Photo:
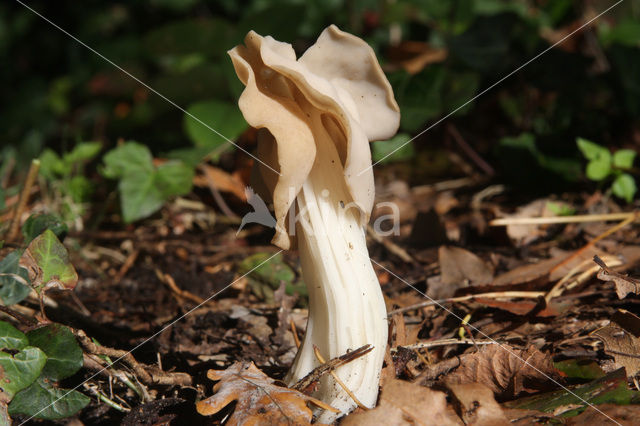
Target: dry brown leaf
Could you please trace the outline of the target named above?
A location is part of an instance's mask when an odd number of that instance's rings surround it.
[[[461,286],[489,284],[493,279],[493,271],[484,261],[474,254],[466,250],[459,247],[441,246],[438,251],[439,263],[441,269],[442,281],[445,285]]]
[[[475,426],[504,426],[510,424],[499,404],[495,401],[493,393],[488,387],[480,383],[468,383],[466,384],[449,384],[448,386],[452,393],[456,403],[456,407],[459,414],[467,425],[471,424]]]
[[[541,352],[533,346],[523,350],[503,345],[483,345],[478,352],[462,355],[460,362],[460,366],[443,378],[446,384],[482,383],[491,389],[497,398],[502,399],[512,398],[523,392],[529,392],[548,388],[550,384],[549,376],[554,379],[560,376],[554,367],[550,356]]]
[[[391,380],[382,388],[379,404],[375,409],[349,415],[341,422],[341,426],[378,425],[396,426],[407,425],[462,425],[462,423],[451,407],[447,407],[446,395],[442,392],[432,390],[428,388],[400,380]]]
[[[213,184],[219,191],[231,193],[241,200],[246,202],[245,186],[241,179],[234,174],[230,174],[219,168],[203,164],[201,167],[206,176],[198,176],[194,177],[194,185],[202,187],[208,187],[209,183]]]
[[[614,357],[616,365],[620,367],[625,367],[628,376],[635,376],[640,370],[640,339],[616,324],[612,323],[593,332],[593,334],[602,339],[605,346],[605,352]]]
[[[230,426],[237,425],[305,425],[310,424],[312,417],[312,412],[307,406],[308,401],[316,404],[321,402],[315,399],[295,390],[275,385],[275,381],[263,373],[251,362],[237,362],[225,370],[208,370],[207,377],[212,380],[219,381],[213,388],[214,395],[197,403],[196,408],[199,414],[207,416],[215,414],[234,401],[238,401],[233,413],[226,424]]]
[[[603,268],[597,273],[597,278],[604,281],[614,281],[616,292],[619,299],[625,298],[629,293],[640,294],[640,281],[635,279],[612,271],[607,268]]]

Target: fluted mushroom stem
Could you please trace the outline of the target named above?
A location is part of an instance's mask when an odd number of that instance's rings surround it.
[[[296,223],[296,233],[302,268],[303,277],[309,292],[309,319],[304,339],[287,378],[288,383],[294,383],[319,365],[313,351],[313,345],[317,346],[324,358],[330,359],[367,344],[374,346],[373,351],[358,359],[337,369],[336,373],[346,385],[365,406],[374,407],[377,399],[380,374],[387,342],[387,314],[380,286],[368,255],[364,230],[359,210],[346,201],[350,199],[344,182],[343,171],[335,147],[325,145],[318,153],[312,171],[297,197],[298,217]],[[346,414],[357,405],[343,390],[330,375],[326,375],[313,395]],[[337,415],[324,411],[319,420],[323,422],[331,422]]]

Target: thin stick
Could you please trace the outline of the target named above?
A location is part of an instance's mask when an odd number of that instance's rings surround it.
[[[524,291],[505,291],[503,292],[490,292],[444,299],[423,302],[394,310],[390,311],[388,314],[389,317],[397,313],[401,313],[433,305],[439,305],[443,303],[465,301],[477,298],[537,298],[546,294],[544,292]]]
[[[40,159],[33,159],[30,166],[20,197],[19,201],[13,216],[10,227],[6,235],[6,241],[13,241],[18,233],[20,223],[20,219],[28,201],[31,189],[34,184],[39,171],[40,163]]]
[[[598,272],[599,266],[594,266],[582,271],[586,266],[590,266],[593,261],[592,259],[586,259],[574,267],[561,279],[556,283],[553,287],[545,296],[546,303],[549,303],[551,299],[555,298],[563,294],[564,290],[568,287],[568,282],[576,283],[580,283],[585,281],[592,275]],[[604,256],[614,267],[623,264],[620,260],[612,256]],[[572,280],[571,280],[578,272],[581,272],[579,276]]]
[[[330,370],[329,372],[334,379],[352,399],[359,407],[367,411],[369,408],[363,405],[341,379],[339,378],[334,370]],[[327,363],[320,353],[318,348],[314,344],[314,352],[316,357],[321,364]]]
[[[202,166],[199,168],[203,174],[212,195],[216,203],[223,213],[228,217],[235,219],[239,219],[238,215],[229,208],[217,187],[215,182],[211,176],[207,172],[205,168]]]
[[[383,245],[387,250],[398,257],[403,261],[407,263],[414,263],[415,261],[411,255],[405,250],[390,240],[391,239],[381,237],[370,225],[367,225],[367,233],[372,239],[378,243]]]
[[[450,338],[448,339],[443,339],[430,342],[420,342],[412,345],[400,346],[395,348],[391,348],[391,352],[396,352],[400,348],[412,350],[423,349],[427,349],[433,347],[452,345],[460,344],[473,345],[485,345],[496,344],[498,343],[492,340],[464,339]]]
[[[295,341],[296,348],[299,348],[301,344],[297,334],[297,330],[295,324],[295,322],[290,317],[290,323],[291,331],[293,335],[294,343]]]
[[[633,220],[637,216],[638,212],[627,212],[625,213],[614,213],[604,214],[582,215],[547,217],[527,217],[523,218],[519,217],[495,219],[489,222],[489,226],[527,225],[557,224],[605,221]]]

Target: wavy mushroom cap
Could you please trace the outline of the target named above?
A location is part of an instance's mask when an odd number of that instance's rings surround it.
[[[315,143],[326,138],[315,137],[325,132],[330,135],[342,163],[345,182],[353,201],[368,218],[373,204],[374,188],[369,145],[370,141],[390,138],[397,130],[400,118],[399,109],[390,86],[370,46],[357,37],[341,31],[334,24],[324,30],[314,45],[309,48],[298,61],[290,44],[279,42],[269,36],[263,37],[252,31],[245,37],[245,46],[236,46],[229,53],[238,76],[246,87],[239,100],[239,106],[246,120],[252,127],[269,130],[259,132],[258,145],[258,157],[272,168],[279,171],[280,175],[259,164],[259,173],[273,201],[276,219],[276,234],[271,242],[284,249],[290,248],[291,240],[286,230],[287,213],[314,164],[317,149],[323,149]],[[321,115],[321,129],[317,121],[311,120],[312,113]]]

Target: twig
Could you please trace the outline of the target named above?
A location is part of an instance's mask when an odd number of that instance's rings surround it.
[[[605,221],[615,221],[622,220],[632,222],[637,216],[639,212],[627,212],[625,213],[611,213],[605,214],[583,215],[544,217],[523,217],[503,218],[495,219],[489,222],[489,226],[527,225],[557,224],[590,222]]]
[[[367,233],[372,239],[378,243],[383,245],[387,250],[398,257],[403,261],[407,263],[414,263],[415,261],[411,255],[405,250],[401,247],[396,244],[388,238],[383,238],[375,232],[375,230],[369,225],[367,225]]]
[[[0,305],[0,311],[5,313],[16,319],[22,323],[28,325],[32,326],[37,325],[37,321],[35,319],[31,318],[28,317],[12,309],[2,305]]]
[[[6,235],[6,241],[13,241],[18,233],[20,223],[20,219],[28,201],[30,192],[38,174],[40,163],[40,159],[33,159],[30,166],[20,197],[18,204],[14,212],[10,227]]]
[[[561,296],[566,288],[568,288],[567,283],[581,270],[586,266],[591,265],[592,259],[586,259],[573,268],[553,286],[545,296],[546,304],[552,299]],[[582,283],[599,270],[599,266],[595,265],[580,273],[572,282],[578,284]],[[605,258],[609,261],[611,265],[616,266],[623,264],[620,260],[612,256],[606,256]]]
[[[134,264],[140,252],[140,249],[135,249],[129,254],[120,268],[118,272],[114,278],[114,283],[119,283],[124,277],[129,270]]]
[[[442,346],[461,344],[472,345],[485,345],[496,344],[498,343],[492,340],[468,339],[464,339],[451,338],[447,339],[443,339],[429,342],[421,342],[410,345],[395,347],[397,348],[391,348],[391,352],[396,352],[400,348],[412,350],[435,347]]]
[[[454,140],[458,145],[473,162],[485,173],[490,176],[495,176],[495,171],[465,140],[456,128],[456,127],[451,124],[450,123],[447,127],[448,132],[450,133]]]
[[[180,289],[177,285],[175,281],[172,276],[167,273],[163,273],[156,268],[156,274],[160,280],[166,284],[174,293],[181,297],[189,300],[197,304],[203,304],[205,300],[186,290]]]
[[[225,201],[211,176],[207,172],[202,165],[198,167],[200,169],[204,176],[211,193],[216,203],[220,209],[224,214],[230,218],[237,219],[239,218],[228,206]]]
[[[88,391],[96,396],[99,400],[103,402],[112,408],[122,412],[128,412],[132,409],[121,405],[110,399],[105,395],[93,386],[91,386],[87,383],[83,383],[83,387]]]
[[[401,308],[393,310],[388,313],[388,317],[397,313],[401,313],[433,305],[439,305],[444,303],[457,302],[472,300],[476,298],[537,298],[545,295],[545,292],[523,291],[506,291],[502,292],[490,292],[444,299],[427,301]]]
[[[290,323],[291,331],[293,335],[294,342],[296,346],[296,348],[299,348],[301,343],[299,339],[297,334],[297,330],[295,324],[295,322],[290,317]]]
[[[125,362],[144,383],[159,385],[177,385],[184,386],[191,385],[192,381],[191,377],[185,373],[174,373],[161,371],[154,367],[146,366],[137,362],[131,353],[127,351],[115,349],[95,344],[84,332],[83,330],[71,329],[85,350],[92,354],[103,355],[120,359]]]
[[[329,371],[329,372],[334,379],[357,405],[359,407],[365,410],[368,410],[368,407],[364,406],[355,395],[346,385],[339,377],[333,369]],[[316,345],[313,345],[314,353],[316,357],[321,364],[325,364],[326,362]]]
[[[364,346],[332,359],[328,362],[320,365],[313,370],[291,387],[291,388],[302,392],[311,387],[315,383],[324,375],[331,370],[339,367],[365,355],[374,349],[372,345],[365,345]]]

